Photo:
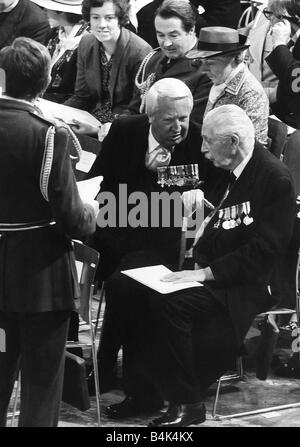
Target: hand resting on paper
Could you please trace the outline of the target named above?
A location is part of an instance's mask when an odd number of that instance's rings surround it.
[[[175,272],[173,272],[161,278],[161,281],[166,282],[178,283],[191,282],[195,281],[198,282],[202,282],[212,280],[214,279],[213,274],[210,268],[208,266],[207,268],[196,270],[186,270]]]
[[[93,136],[97,136],[98,134],[99,128],[101,127],[101,123],[99,121],[99,126],[96,126],[92,124],[86,122],[77,118],[73,118],[72,122],[70,125],[75,133],[89,135]]]

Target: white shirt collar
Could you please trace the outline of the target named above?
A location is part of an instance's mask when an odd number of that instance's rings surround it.
[[[6,13],[12,11],[17,5],[19,2],[19,0],[15,0],[13,3],[4,10],[1,12]]]
[[[242,161],[233,171],[234,176],[235,174],[236,179],[238,179],[241,175],[246,166],[251,158],[253,154],[253,150],[254,150],[253,148],[250,152]]]
[[[148,138],[148,152],[149,154],[155,150],[160,144],[155,138],[153,135],[151,126],[150,126]]]

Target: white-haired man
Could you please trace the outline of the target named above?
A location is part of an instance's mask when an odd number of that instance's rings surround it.
[[[160,383],[169,406],[164,414],[151,422],[150,426],[174,427],[200,423],[205,420],[204,400],[208,387],[228,369],[243,342],[244,337],[255,315],[268,309],[274,302],[268,291],[271,273],[286,250],[292,235],[295,213],[295,197],[292,181],[287,168],[282,163],[255,141],[253,124],[243,110],[234,105],[224,105],[209,112],[204,120],[202,131],[202,152],[215,166],[230,172],[231,178],[227,185],[222,181],[211,188],[207,196],[208,200],[215,205],[215,210],[209,215],[204,232],[194,245],[193,257],[198,269],[175,272],[165,277],[164,281],[177,283],[189,281],[200,281],[204,287],[191,288],[160,297],[148,295],[149,307],[156,322],[153,327],[154,339],[160,339],[160,344],[156,347],[160,360]]]
[[[108,192],[114,195],[117,205],[117,221],[127,204],[127,198],[133,193],[142,191],[148,198],[154,192],[161,192],[162,188],[158,183],[157,167],[176,165],[198,164],[199,178],[203,180],[209,177],[210,164],[199,150],[201,135],[200,127],[188,120],[194,103],[190,90],[182,81],[174,78],[166,78],[156,82],[148,92],[146,103],[146,115],[128,116],[121,116],[113,122],[109,133],[103,143],[103,148],[91,169],[89,176],[102,175],[101,194]],[[173,223],[172,210],[170,210],[170,227],[164,227],[160,224],[156,227],[151,226],[152,207],[146,209],[148,225],[141,225],[136,228],[130,227],[130,221],[124,226],[102,228],[99,220],[93,245],[100,251],[102,260],[100,268],[101,280],[111,275],[106,284],[106,315],[99,353],[101,368],[101,385],[103,390],[109,386],[107,382],[111,377],[119,345],[123,343],[123,350],[125,393],[129,396],[139,394],[139,402],[126,400],[125,405],[110,406],[109,414],[114,417],[130,416],[142,410],[159,406],[154,392],[148,387],[140,386],[137,392],[138,383],[134,370],[137,344],[144,329],[140,325],[145,307],[142,301],[136,302],[136,295],[121,292],[128,280],[119,271],[144,263],[153,264],[153,256],[158,257],[164,264],[173,266],[178,265],[181,229]],[[128,205],[125,217],[130,216],[133,206],[132,202]],[[166,194],[183,189],[179,187],[167,188]],[[143,251],[140,255],[135,256],[136,251]],[[131,311],[127,312],[129,301]],[[126,187],[125,202],[123,193]]]

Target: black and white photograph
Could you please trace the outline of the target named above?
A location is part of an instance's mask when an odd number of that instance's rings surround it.
[[[234,429],[300,427],[300,0],[0,0],[0,428],[99,428],[100,442],[143,446],[156,443],[200,444],[202,427],[211,435],[221,433],[218,428]]]

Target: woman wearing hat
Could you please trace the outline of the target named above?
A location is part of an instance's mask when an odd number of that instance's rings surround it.
[[[81,8],[82,0],[32,0],[36,3],[46,9],[50,25],[52,29],[46,44],[52,59],[51,82],[43,98],[62,103],[72,96],[75,88],[77,59],[77,51],[79,43],[83,35],[87,33],[88,24],[83,21],[81,13]]]
[[[261,85],[249,71],[244,62],[243,52],[249,46],[244,44],[243,36],[239,36],[238,31],[230,28],[222,27],[205,27],[200,30],[198,48],[188,53],[187,57],[191,59],[201,59],[200,69],[210,78],[213,83],[204,115],[214,108],[226,104],[235,104],[242,108],[253,122],[256,133],[256,139],[266,146],[268,142],[268,127],[269,105],[268,99]]]
[[[82,6],[83,18],[90,23],[91,33],[83,37],[80,43],[78,51],[78,63],[75,93],[66,103],[67,105],[86,110],[94,115],[99,121],[99,128],[87,126],[84,122],[76,122],[78,133],[96,134],[100,128],[103,138],[107,132],[115,116],[119,114],[126,113],[133,96],[135,76],[139,66],[146,55],[151,51],[151,47],[142,39],[124,27],[128,22],[128,14],[129,6],[127,0],[84,0]]]

